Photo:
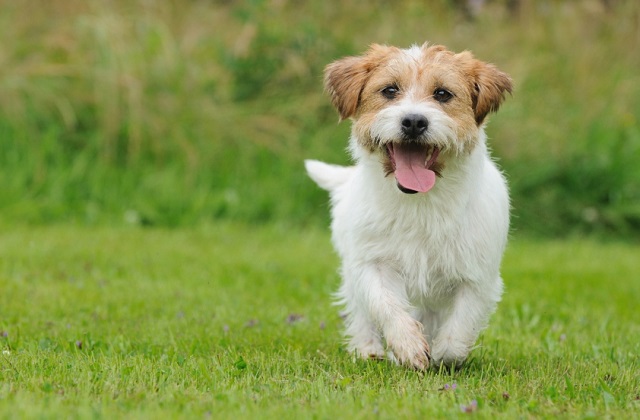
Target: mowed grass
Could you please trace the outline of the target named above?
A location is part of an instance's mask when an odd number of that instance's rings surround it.
[[[636,304],[640,299],[640,246],[626,243],[599,243],[592,241],[546,241],[512,240],[504,261],[505,297],[466,366],[459,371],[418,373],[383,362],[353,361],[341,346],[339,309],[331,305],[331,293],[338,287],[337,264],[326,230],[230,224],[221,224],[195,229],[173,230],[70,226],[30,227],[3,227],[0,243],[0,418],[287,418],[458,417],[468,411],[480,417],[635,417],[640,415],[640,323]]]

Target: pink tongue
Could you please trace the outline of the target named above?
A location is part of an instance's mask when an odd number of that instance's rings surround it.
[[[427,192],[434,186],[436,179],[436,174],[426,166],[426,146],[418,145],[414,143],[408,144],[393,144],[393,152],[395,164],[395,176],[398,183],[406,189],[413,190],[419,192]]]

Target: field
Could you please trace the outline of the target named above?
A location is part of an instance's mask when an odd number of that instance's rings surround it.
[[[640,418],[640,277],[640,3],[636,0],[508,0],[464,1],[440,0],[356,1],[86,0],[0,0],[0,413],[1,418],[452,418],[470,414],[483,418]],[[385,362],[354,361],[343,349],[339,311],[330,296],[338,287],[337,260],[329,244],[327,196],[304,175],[302,160],[312,158],[347,164],[348,121],[341,123],[322,88],[323,67],[339,57],[362,53],[372,42],[405,46],[429,40],[459,52],[466,49],[512,75],[516,89],[486,127],[493,154],[509,180],[512,202],[512,238],[502,267],[507,293],[467,364],[460,371],[430,371],[423,375]],[[463,5],[481,5],[477,12]]]
[[[640,294],[637,270],[639,246],[616,242],[512,240],[505,259],[503,273],[507,287],[505,297],[465,368],[455,372],[429,372],[423,375],[383,362],[354,362],[341,346],[339,309],[331,305],[331,294],[337,287],[336,263],[326,230],[223,223],[194,229],[89,228],[69,225],[42,227],[4,227],[0,243],[0,332],[0,418],[341,418],[456,417],[469,410],[482,418],[551,417],[631,418],[640,415],[640,330],[636,309]]]

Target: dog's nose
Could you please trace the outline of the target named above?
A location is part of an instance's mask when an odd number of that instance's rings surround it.
[[[411,139],[415,139],[423,133],[425,132],[428,127],[428,121],[423,115],[417,114],[409,114],[404,117],[401,122],[402,130],[403,134]]]

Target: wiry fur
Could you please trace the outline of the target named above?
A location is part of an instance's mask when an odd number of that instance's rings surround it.
[[[342,118],[353,118],[350,149],[357,164],[349,168],[308,160],[305,165],[309,174],[331,197],[333,243],[342,260],[341,274],[343,281],[337,296],[346,309],[346,332],[349,350],[364,358],[384,358],[387,354],[399,362],[417,369],[427,369],[431,360],[437,364],[458,364],[465,360],[501,296],[503,285],[499,270],[508,232],[509,202],[505,180],[489,156],[482,124],[488,112],[497,110],[511,84],[509,77],[492,66],[474,59],[470,53],[453,54],[440,46],[425,45],[404,50],[374,45],[365,56],[342,59],[326,67],[325,84]],[[425,115],[429,122],[427,132],[418,140],[439,147],[439,178],[431,190],[422,194],[403,194],[396,186],[385,144],[403,141],[399,129],[400,119],[408,113]],[[444,86],[455,94],[451,102],[435,102],[430,92]],[[401,93],[393,100],[380,99],[380,88],[390,83],[397,85]]]

